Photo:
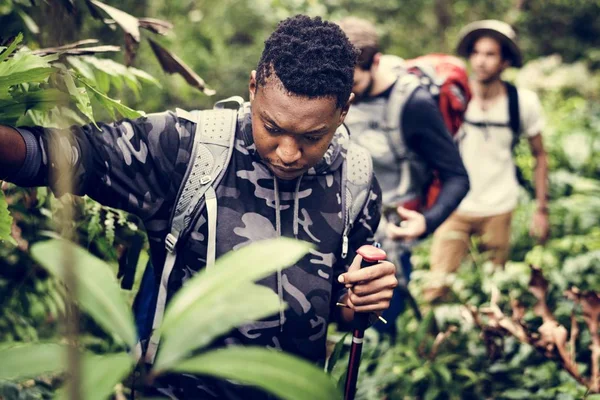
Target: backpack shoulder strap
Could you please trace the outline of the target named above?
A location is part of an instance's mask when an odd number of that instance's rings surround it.
[[[392,150],[398,159],[403,159],[407,149],[404,141],[400,119],[408,100],[413,93],[420,85],[419,79],[416,75],[409,73],[401,72],[390,95],[385,115],[385,122],[386,128],[390,134],[388,135]]]
[[[342,240],[342,257],[346,258],[348,251],[348,236],[352,228],[354,223],[367,201],[373,176],[373,169],[372,158],[370,154],[367,150],[353,142],[350,142],[342,171],[342,215],[344,223],[344,228]]]
[[[207,257],[206,264],[207,268],[214,263],[216,250],[216,235],[217,201],[215,188],[219,185],[229,163],[233,152],[237,119],[237,110],[222,108],[218,109],[188,112],[176,108],[177,115],[181,122],[182,129],[189,129],[194,138],[193,148],[188,167],[178,193],[169,226],[170,230],[165,239],[165,245],[167,252],[164,265],[162,271],[152,329],[152,333],[146,354],[146,362],[153,363],[159,343],[158,328],[162,321],[167,299],[167,288],[170,275],[176,262],[178,245],[187,234],[201,213],[204,206],[207,210],[208,228]]]
[[[508,101],[509,123],[510,128],[513,133],[513,140],[511,146],[512,150],[518,144],[519,138],[521,131],[520,112],[519,105],[519,100],[517,88],[512,84],[506,81],[504,81],[507,93]]]

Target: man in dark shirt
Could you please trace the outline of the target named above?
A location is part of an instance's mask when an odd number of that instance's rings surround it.
[[[383,56],[379,50],[379,39],[374,25],[367,21],[356,17],[349,17],[338,22],[351,41],[361,52],[354,74],[353,92],[355,99],[345,121],[353,140],[369,150],[373,158],[375,173],[382,188],[383,206],[388,211],[388,223],[382,222],[378,231],[378,236],[390,256],[395,253],[397,265],[402,265],[403,278],[408,279],[410,272],[410,245],[416,240],[432,233],[456,208],[469,189],[468,178],[456,146],[447,130],[437,104],[427,90],[419,85],[418,79],[397,66],[383,65],[394,56]],[[442,184],[441,192],[432,207],[423,211],[422,207],[424,190],[431,180],[433,170],[437,170]],[[396,327],[393,322],[402,310],[402,293],[398,288],[390,307],[383,316],[391,322],[387,327],[378,323],[377,328],[394,336]],[[398,225],[391,218],[402,220]],[[399,114],[393,114],[389,111],[398,110]]]
[[[215,346],[235,344],[261,346],[282,350],[316,363],[324,362],[327,326],[339,309],[335,305],[340,301],[348,307],[341,309],[342,320],[351,321],[355,312],[380,312],[386,309],[396,285],[395,268],[389,261],[359,270],[361,259],[354,254],[361,245],[371,243],[380,218],[381,192],[376,180],[369,177],[369,188],[349,232],[345,231],[341,205],[342,176],[348,152],[355,149],[342,125],[350,104],[353,74],[357,53],[337,25],[315,18],[297,16],[282,22],[267,41],[256,71],[250,77],[250,102],[240,108],[232,156],[216,192],[218,203],[216,234],[216,256],[258,240],[282,236],[300,239],[315,244],[315,248],[295,265],[260,282],[280,295],[281,309],[277,315],[244,326],[224,336]],[[191,157],[195,135],[188,130],[190,113],[179,110],[149,115],[139,119],[100,125],[100,133],[94,126],[72,127],[69,135],[41,127],[0,127],[0,177],[23,186],[49,185],[56,191],[60,179],[66,172],[55,167],[61,164],[68,165],[74,181],[73,194],[87,195],[104,204],[134,213],[143,220],[150,240],[152,262],[155,267],[162,266],[166,255],[165,244],[170,216]],[[190,275],[205,267],[207,256],[207,214],[205,209],[178,252],[177,263],[168,277],[161,276],[163,268],[156,268],[156,282],[168,282],[168,298],[173,295]],[[178,377],[158,389],[171,398],[222,398],[237,399],[256,398],[250,389],[205,379]]]

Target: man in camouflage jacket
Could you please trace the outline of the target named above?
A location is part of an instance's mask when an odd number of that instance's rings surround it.
[[[342,257],[341,171],[349,144],[347,134],[339,128],[348,112],[357,53],[336,24],[298,15],[282,22],[267,41],[256,71],[252,72],[249,85],[251,102],[240,111],[232,159],[217,190],[218,212],[216,257],[258,240],[282,236],[300,239],[315,244],[316,248],[291,267],[260,282],[273,289],[289,307],[273,317],[244,326],[223,337],[215,346],[234,344],[263,346],[282,350],[316,363],[324,361],[327,324],[339,313],[344,321],[352,320],[354,311],[380,312],[387,308],[396,282],[394,266],[387,261],[361,270],[354,250],[364,244],[370,244],[380,219],[381,192],[375,179],[371,181],[370,193],[349,235],[350,252],[347,258]],[[38,127],[0,127],[0,175],[21,186],[51,186],[56,192],[61,176],[53,160],[63,156],[72,168],[75,195],[87,195],[103,204],[133,213],[143,220],[150,240],[152,265],[162,266],[166,255],[164,243],[172,210],[189,161],[193,137],[182,124],[188,123],[170,111],[136,119],[101,125],[101,133],[91,125],[71,128],[72,135],[60,135],[55,130]],[[203,214],[179,252],[177,263],[169,277],[168,298],[193,274],[206,265],[207,216]],[[159,390],[166,396],[191,398],[251,398],[247,391],[222,382],[173,377]],[[339,300],[349,307],[340,311],[335,305]],[[160,280],[161,268],[156,268],[156,282]]]

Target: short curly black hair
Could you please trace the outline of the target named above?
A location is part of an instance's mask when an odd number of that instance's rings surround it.
[[[257,67],[256,81],[258,86],[265,86],[273,73],[280,80],[286,90],[292,94],[311,98],[330,97],[335,97],[338,109],[345,106],[351,94],[353,83],[353,74],[359,52],[349,41],[344,33],[337,24],[323,20],[319,17],[313,18],[303,15],[297,15],[280,22],[277,28],[265,42],[265,46]]]

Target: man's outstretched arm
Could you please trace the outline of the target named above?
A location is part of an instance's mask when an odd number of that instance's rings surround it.
[[[0,125],[0,180],[10,180],[16,176],[24,164],[27,152],[25,142],[19,132],[12,127]]]
[[[67,190],[76,195],[88,195],[102,204],[134,213],[144,220],[156,213],[162,205],[175,197],[189,158],[192,141],[191,135],[180,136],[180,127],[175,113],[166,112],[144,116],[133,121],[127,119],[107,124],[73,126],[67,130],[45,128],[40,126],[15,128],[2,126],[0,132],[0,178],[24,187],[39,186],[48,186],[58,195],[62,195],[65,189],[61,184],[69,175],[73,186]]]

